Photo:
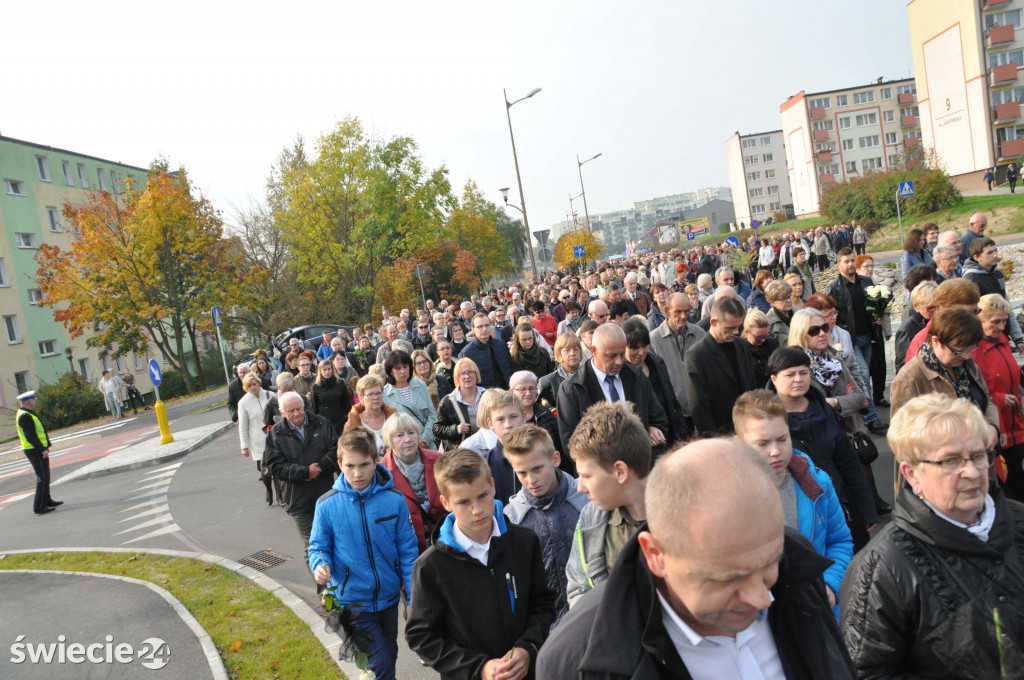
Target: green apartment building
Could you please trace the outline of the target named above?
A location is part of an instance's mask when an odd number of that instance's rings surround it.
[[[84,204],[88,190],[106,190],[116,195],[124,192],[126,179],[146,183],[147,168],[128,165],[62,149],[0,136],[0,313],[3,322],[0,331],[0,439],[7,430],[17,405],[16,395],[57,379],[71,369],[95,382],[105,368],[113,367],[114,361],[99,357],[99,349],[86,347],[86,335],[72,341],[61,323],[54,321],[52,309],[39,306],[40,292],[37,284],[35,255],[41,243],[50,243],[69,250],[75,234],[62,215],[63,204]],[[137,384],[144,393],[150,385],[145,357],[133,353],[116,361],[120,369],[128,368],[137,372]]]

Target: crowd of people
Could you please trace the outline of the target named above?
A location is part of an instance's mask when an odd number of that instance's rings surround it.
[[[405,641],[422,662],[447,678],[985,678],[1024,677],[1024,441],[1019,370],[1012,351],[1024,352],[1024,338],[1012,312],[984,214],[976,214],[962,235],[926,226],[904,244],[906,300],[892,300],[877,291],[863,226],[838,225],[742,245],[675,250],[604,263],[575,277],[559,271],[537,281],[497,285],[456,303],[442,299],[348,332],[326,333],[316,347],[270,345],[239,366],[227,400],[244,455],[256,462],[268,506],[278,502],[295,521],[316,587],[340,606],[342,627],[379,678],[395,678],[400,608],[406,612]],[[895,509],[878,493],[872,467],[883,434],[895,455]],[[833,266],[839,276],[818,291],[811,271]],[[887,365],[884,343],[895,335],[896,362]],[[901,306],[903,322],[893,331],[889,316]],[[880,420],[878,406],[890,406],[891,423]]]

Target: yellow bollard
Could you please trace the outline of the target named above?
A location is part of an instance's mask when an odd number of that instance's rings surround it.
[[[161,435],[160,444],[165,444],[173,442],[174,438],[169,429],[165,406],[162,400],[158,400],[155,405],[155,410]]]

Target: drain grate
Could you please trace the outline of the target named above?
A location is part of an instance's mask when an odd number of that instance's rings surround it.
[[[288,557],[277,553],[272,553],[269,551],[260,551],[237,561],[246,566],[261,572],[264,572],[272,568],[280,565],[289,559]]]

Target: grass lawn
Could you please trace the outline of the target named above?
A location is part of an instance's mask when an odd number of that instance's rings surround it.
[[[343,678],[336,665],[306,625],[273,594],[222,567],[187,558],[176,558],[145,554],[89,552],[85,553],[38,553],[9,555],[0,561],[0,569],[32,569],[61,570],[120,575],[151,582],[168,591],[184,604],[212,638],[218,649],[230,677],[242,679],[257,678]]]

